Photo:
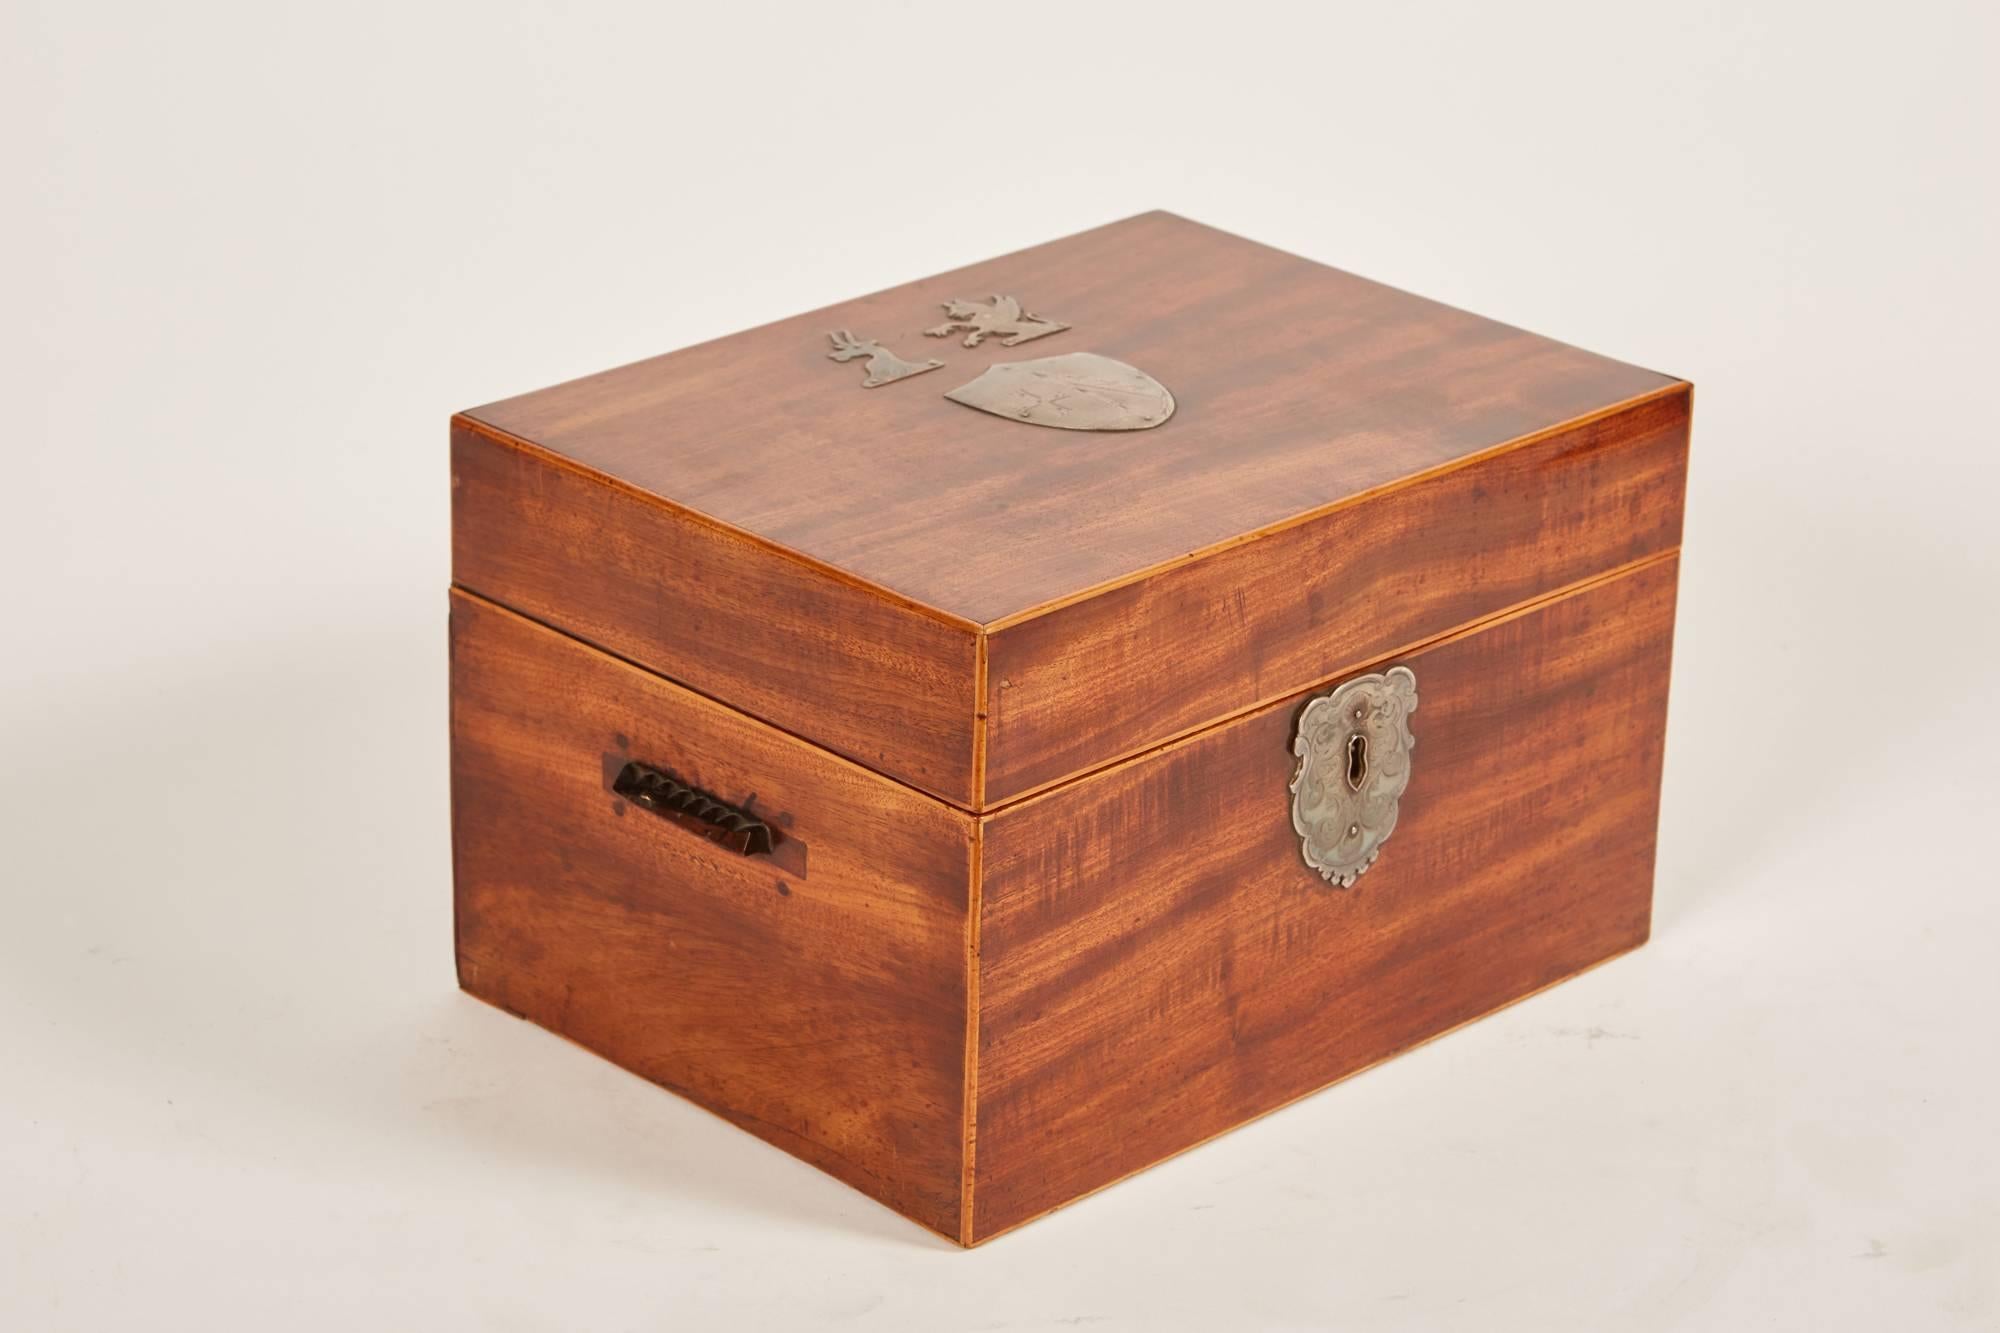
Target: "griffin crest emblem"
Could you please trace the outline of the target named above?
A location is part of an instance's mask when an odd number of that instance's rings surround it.
[[[968,331],[962,346],[975,348],[988,335],[1001,337],[1001,345],[1009,347],[1066,330],[1070,325],[1046,319],[1024,311],[1018,299],[995,294],[987,304],[956,300],[941,303],[949,318],[946,322],[925,330],[928,337],[947,337],[961,330]]]

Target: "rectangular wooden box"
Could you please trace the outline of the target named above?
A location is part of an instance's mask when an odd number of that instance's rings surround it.
[[[459,975],[464,988],[681,1093],[961,1243],[975,1243],[1643,941],[1647,933],[1691,388],[1158,212],[465,414],[453,419],[452,772]],[[1327,771],[1393,831],[1351,885],[1309,866],[1293,811],[1302,710],[1343,683],[1399,667],[1415,677],[1406,774],[1385,730]],[[1071,353],[1113,358],[1165,385],[1175,405],[1117,383]],[[1051,412],[1141,417],[1144,428],[1082,431],[1036,424]],[[945,397],[974,380],[1008,387],[1004,416]],[[635,763],[680,785],[634,793]],[[863,373],[944,364],[869,388]]]

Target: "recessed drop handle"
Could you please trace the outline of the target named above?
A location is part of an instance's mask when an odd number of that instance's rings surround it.
[[[636,761],[625,763],[612,784],[613,791],[635,805],[670,820],[744,856],[769,856],[782,835],[756,816],[685,783],[671,773]]]

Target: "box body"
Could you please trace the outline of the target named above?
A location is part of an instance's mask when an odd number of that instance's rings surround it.
[[[1647,927],[1690,402],[1688,387],[1163,215],[1153,215],[465,415],[454,420],[453,765],[459,966],[464,987],[684,1094],[961,1243],[975,1243],[1644,940]],[[1292,807],[1302,710],[1345,682],[1395,667],[1415,676],[1414,747],[1378,858],[1347,888],[1308,866]],[[1173,390],[1172,419],[1114,436],[1017,424],[945,400],[960,378],[1042,352],[1044,337],[1130,360]],[[1022,289],[1070,323],[1025,347],[940,350],[956,369],[867,389],[825,358],[824,330],[887,330],[910,365],[924,306],[991,289]],[[750,856],[620,785],[635,763],[670,773],[696,811],[769,829],[772,847]],[[1387,771],[1358,752],[1347,777],[1371,801]]]

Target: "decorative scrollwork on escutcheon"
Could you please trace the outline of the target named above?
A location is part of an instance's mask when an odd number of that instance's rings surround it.
[[[1357,677],[1310,701],[1301,712],[1292,751],[1300,760],[1291,784],[1293,822],[1306,864],[1328,881],[1347,888],[1374,863],[1396,825],[1400,799],[1409,784],[1414,744],[1408,721],[1418,704],[1415,675],[1400,665],[1384,673]]]

